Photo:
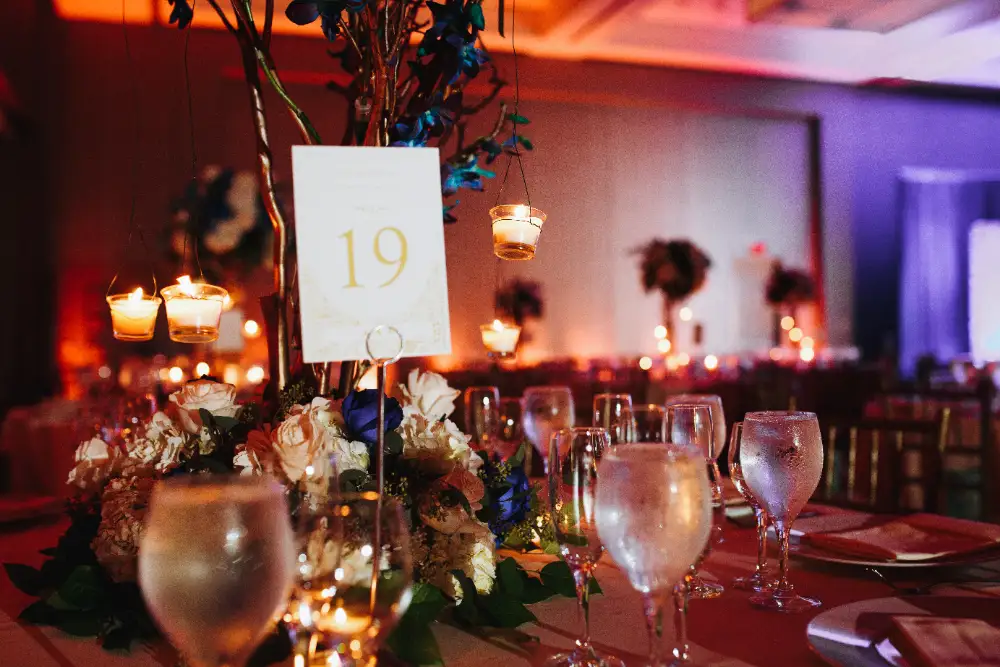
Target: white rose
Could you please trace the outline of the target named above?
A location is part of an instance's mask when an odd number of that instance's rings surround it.
[[[496,575],[495,569],[494,542],[493,535],[481,536],[473,543],[470,552],[468,569],[463,568],[473,581],[478,592],[482,594],[488,594],[492,589]]]
[[[462,590],[456,578],[450,572],[457,569],[463,571],[472,581],[478,593],[487,594],[491,591],[495,580],[495,562],[493,542],[494,538],[486,525],[471,519],[469,528],[448,538],[448,547],[450,555],[448,571],[453,594],[456,599],[462,599]]]
[[[483,461],[469,447],[470,436],[463,434],[454,423],[449,420],[431,422],[419,414],[412,414],[404,418],[400,430],[404,442],[403,453],[404,458],[416,460],[417,464],[427,471],[445,475],[457,465],[461,466],[472,472],[477,472]]]
[[[332,456],[338,474],[348,470],[358,470],[367,471],[370,459],[367,445],[362,442],[349,440],[342,437],[335,437],[332,441]]]
[[[117,451],[99,438],[94,438],[81,442],[75,453],[75,465],[69,474],[67,483],[83,489],[96,489],[104,482],[113,470],[118,456]]]
[[[282,469],[289,480],[293,482],[301,481],[307,476],[306,469],[313,466],[313,474],[308,476],[312,478],[317,477],[317,469],[321,467],[328,472],[328,459],[334,452],[334,440],[342,434],[337,424],[339,416],[329,400],[317,397],[307,406],[294,406],[289,412],[289,416],[277,427],[272,436],[274,450]]]
[[[455,411],[455,400],[460,394],[459,390],[451,388],[443,377],[433,372],[420,373],[419,369],[413,369],[408,377],[408,383],[406,387],[402,387],[403,394],[416,409],[429,420],[433,422],[449,416]]]
[[[171,414],[180,424],[183,430],[193,435],[199,435],[203,426],[199,410],[203,409],[209,411],[213,416],[234,418],[238,416],[241,408],[236,402],[236,390],[233,385],[206,380],[197,380],[186,384],[179,390],[169,396]]]
[[[144,432],[127,443],[127,459],[124,466],[134,472],[136,467],[141,468],[151,466],[158,472],[166,472],[176,467],[180,462],[180,457],[186,446],[186,436],[166,413],[157,412],[151,418]]]
[[[234,467],[238,469],[241,476],[261,475],[266,471],[270,471],[273,452],[272,433],[269,425],[264,425],[264,430],[258,430],[252,431],[248,434],[246,443],[238,446],[234,458]]]
[[[153,484],[152,478],[116,478],[109,483],[102,494],[101,519],[97,534],[92,542],[91,546],[98,561],[116,582],[136,581],[137,559],[140,542],[145,529],[144,521]]]

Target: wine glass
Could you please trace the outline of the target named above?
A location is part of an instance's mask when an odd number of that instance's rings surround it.
[[[667,433],[667,413],[665,407],[653,404],[647,404],[633,407],[632,413],[633,421],[633,429],[631,441],[636,442],[645,442],[649,443],[656,442],[663,443],[668,442]]]
[[[599,482],[596,497],[596,521],[599,535],[609,554],[625,573],[633,587],[644,596],[646,618],[650,644],[649,667],[663,665],[659,621],[662,606],[672,592],[679,609],[684,603],[683,582],[692,565],[705,549],[711,526],[711,494],[702,455],[686,448],[658,443],[638,443],[625,447],[614,448],[604,456],[598,467]],[[679,613],[675,618],[678,644],[674,651],[673,665],[685,664],[687,659],[685,616]]]
[[[517,453],[524,442],[525,437],[522,425],[522,399],[516,398],[501,398],[499,404],[499,422],[496,449],[504,460]]]
[[[738,491],[754,511],[756,522],[758,543],[757,548],[757,562],[753,576],[735,578],[731,585],[735,588],[742,590],[751,590],[757,592],[762,592],[771,586],[768,575],[766,548],[767,515],[744,480],[742,468],[742,432],[743,426],[742,422],[736,422],[733,427],[729,444],[728,459],[730,477]]]
[[[713,394],[681,394],[667,398],[666,406],[686,404],[708,405],[711,412],[713,427],[713,436],[712,447],[707,455],[712,464],[712,473],[717,480],[721,477],[717,462],[725,447],[727,432],[725,417],[721,397]]]
[[[547,466],[547,455],[551,435],[557,430],[574,427],[574,406],[572,394],[569,388],[564,386],[541,386],[527,388],[523,398],[523,426],[525,434]]]
[[[361,665],[368,664],[407,609],[411,598],[412,570],[408,532],[401,507],[395,500],[382,498],[373,492],[307,498],[307,506],[300,511],[297,539],[297,580],[290,611],[292,616],[291,630],[297,653],[305,658],[305,664],[313,664],[317,657],[326,658],[321,664]]]
[[[713,474],[713,461],[710,454],[714,446],[714,425],[709,404],[676,404],[667,406],[667,434],[669,442],[688,447],[701,454],[706,463],[712,497],[713,523],[709,541],[704,552],[694,565],[687,583],[691,597],[695,599],[711,599],[719,596],[725,591],[722,585],[706,581],[698,574],[698,570],[712,548],[723,541],[722,527],[725,521],[725,506],[719,477]]]
[[[608,431],[600,428],[572,428],[558,431],[552,435],[549,449],[548,482],[553,521],[560,552],[573,574],[584,627],[583,636],[576,641],[576,646],[571,652],[555,655],[545,663],[550,667],[624,667],[621,660],[612,656],[602,656],[595,651],[590,642],[589,607],[589,590],[592,573],[603,551],[594,520],[594,501],[598,462],[611,446]]]
[[[778,536],[780,552],[779,579],[774,590],[764,591],[750,599],[753,605],[766,609],[785,612],[800,612],[822,605],[819,600],[797,595],[788,580],[789,532],[794,521],[819,484],[823,465],[823,448],[818,421],[814,412],[752,412],[746,414],[743,423],[740,458],[743,477],[753,494],[770,516]]]
[[[476,443],[482,449],[490,449],[495,442],[500,428],[500,405],[499,389],[494,386],[474,386],[466,389],[464,393],[464,412],[466,432],[472,436],[472,442]]]
[[[632,439],[632,397],[628,394],[601,393],[594,396],[593,403],[593,425],[608,431],[612,445],[628,442]]]
[[[197,667],[242,667],[271,628],[274,619],[287,602],[294,575],[294,548],[288,508],[282,488],[267,478],[212,475],[192,475],[161,481],[153,489],[138,561],[139,581],[142,595],[157,624],[190,665]]]

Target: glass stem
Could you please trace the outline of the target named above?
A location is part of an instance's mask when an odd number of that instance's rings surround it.
[[[674,591],[675,612],[674,617],[676,644],[673,654],[676,663],[687,663],[689,659],[689,647],[687,637],[687,608],[690,596],[690,578],[685,576],[682,582],[675,586]]]
[[[592,565],[586,564],[573,572],[576,590],[583,621],[583,635],[576,643],[579,651],[590,651],[589,594],[589,586],[592,574]]]
[[[757,565],[756,570],[757,574],[763,576],[767,566],[767,527],[766,514],[761,508],[755,508],[755,513],[757,528],[757,536],[758,540],[757,549]]]
[[[775,521],[774,523],[779,542],[779,579],[777,587],[775,591],[775,596],[784,595],[791,595],[792,588],[788,581],[789,538],[790,534],[790,526],[784,521]]]
[[[658,593],[649,593],[644,596],[644,602],[647,630],[649,638],[649,663],[651,667],[656,667],[662,664],[662,636],[661,632],[660,619],[662,607],[662,599]]]

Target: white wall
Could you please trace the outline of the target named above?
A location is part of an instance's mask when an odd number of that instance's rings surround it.
[[[660,296],[642,292],[637,259],[629,251],[652,238],[690,238],[714,260],[706,287],[690,301],[696,320],[704,323],[705,351],[720,354],[756,348],[762,343],[760,327],[741,326],[740,312],[748,299],[759,299],[763,308],[762,285],[745,285],[737,276],[737,265],[757,241],[791,266],[810,266],[807,176],[806,131],[805,123],[679,111],[666,108],[625,108],[596,104],[557,104],[534,102],[523,109],[533,122],[525,131],[540,149],[525,162],[533,203],[548,213],[536,259],[526,263],[503,263],[501,280],[517,275],[542,282],[546,311],[532,351],[544,357],[636,355],[655,352],[654,327],[662,322]],[[487,211],[497,195],[495,182],[485,195],[463,193],[459,224],[446,231],[455,357],[469,360],[482,356],[477,326],[492,317],[492,299],[498,263],[492,259]],[[506,189],[520,197],[523,191],[515,165]]]

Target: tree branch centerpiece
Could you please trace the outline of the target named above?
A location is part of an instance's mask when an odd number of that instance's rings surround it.
[[[781,322],[786,316],[792,319],[787,329],[791,329],[798,318],[798,307],[814,302],[816,297],[816,286],[813,277],[803,270],[786,268],[780,261],[775,261],[772,265],[772,269],[765,288],[765,299],[774,311],[774,318],[773,337],[775,346],[781,346],[783,339],[782,333],[786,328]]]
[[[670,240],[654,239],[634,251],[640,258],[641,281],[646,293],[658,289],[663,297],[663,322],[667,329],[667,336],[674,339],[676,332],[674,325],[674,310],[682,303],[704,286],[711,263],[710,258],[699,248],[689,240]]]

